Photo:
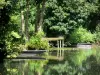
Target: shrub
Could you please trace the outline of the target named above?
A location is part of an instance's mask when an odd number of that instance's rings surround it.
[[[22,39],[20,35],[16,32],[13,31],[11,32],[7,35],[5,40],[7,53],[7,57],[13,57],[13,55],[15,56],[19,55],[17,54],[20,53],[24,48],[24,44],[22,44]]]
[[[29,41],[26,45],[27,48],[30,49],[39,49],[37,50],[42,49],[48,49],[49,47],[48,41],[44,40],[42,40],[42,38],[44,35],[44,33],[42,32],[38,32],[37,34],[31,37]]]
[[[75,29],[73,33],[70,35],[70,39],[71,43],[90,43],[94,42],[94,34],[93,34],[82,27],[78,27],[80,28]]]

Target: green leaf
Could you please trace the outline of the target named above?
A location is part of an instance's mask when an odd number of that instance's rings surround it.
[[[11,34],[13,37],[17,38],[21,38],[21,36],[16,32],[12,31]]]

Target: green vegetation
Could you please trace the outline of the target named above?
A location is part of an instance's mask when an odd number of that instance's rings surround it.
[[[20,21],[19,20],[20,18],[18,14],[19,14],[17,10],[16,5],[15,6],[10,1],[6,1],[2,0],[1,1],[0,3],[4,3],[5,4],[1,7],[3,8],[0,8],[0,27],[1,25],[0,30],[0,37],[1,35],[0,40],[0,52],[1,58],[0,62],[3,61],[1,60],[7,56],[7,55],[12,54],[16,52],[18,52],[22,50],[22,46],[20,45],[22,45],[21,40],[22,40],[20,34],[19,36],[19,31],[20,27],[19,29],[20,26],[18,25]],[[13,6],[13,7],[12,7],[11,8],[12,4]],[[14,7],[16,7],[14,8],[13,8]]]
[[[98,7],[99,3],[98,0],[94,1],[95,0],[91,1],[93,0],[61,0],[63,1],[55,0],[48,0],[46,5],[46,9],[45,13],[46,11],[44,22],[44,29],[47,34],[47,36],[52,36],[50,37],[55,36],[64,35],[66,38],[67,41],[68,38],[66,37],[69,37],[69,35],[72,31],[73,33],[73,30],[81,26],[82,26],[87,29],[91,31],[95,30],[95,27],[93,26],[97,25],[94,23],[97,21],[93,20],[93,19],[97,13],[98,12],[99,12],[98,8],[100,7]],[[93,22],[94,24],[91,23]]]
[[[66,48],[60,48],[64,50],[64,56],[60,58],[61,57],[52,56],[51,53],[45,54],[46,56],[44,56],[42,56],[48,58],[45,60],[35,61],[31,60],[19,61],[14,61],[8,60],[10,59],[3,61],[7,57],[18,57],[16,56],[25,49],[32,50],[59,50],[56,48],[50,48],[49,42],[41,38],[48,37],[53,37],[51,38],[62,36],[64,37],[64,46],[68,46],[69,44],[78,43],[92,43],[100,45],[100,0],[0,0],[0,75],[96,75],[100,74],[100,47],[93,50],[76,50],[77,48]],[[54,46],[53,47],[58,45],[54,44],[57,42],[52,42]],[[53,51],[53,55],[58,54]],[[36,56],[39,57],[38,53]],[[50,54],[51,56],[47,56]],[[54,58],[53,59],[53,60],[50,59]],[[64,60],[61,59],[65,58],[64,59]],[[33,56],[36,54],[32,55]]]
[[[48,50],[49,46],[48,41],[44,40],[42,40],[42,38],[44,35],[44,33],[42,32],[38,32],[38,33],[30,38],[29,42],[27,42],[26,46],[30,51],[30,49],[35,50],[35,49],[39,50],[40,49],[44,49]]]
[[[94,41],[94,36],[95,38],[94,34],[93,34],[85,29],[81,27],[77,28],[76,28],[70,36],[70,39],[71,43],[93,43]]]
[[[94,42],[100,43],[100,32],[98,28],[100,28],[99,16],[100,14],[100,1],[98,0],[57,0],[15,0],[0,0],[0,41],[0,54],[3,60],[7,55],[13,55],[14,53],[17,54],[23,50],[23,48],[34,49],[47,49],[49,48],[48,41],[45,41],[41,40],[43,36],[39,35],[42,33],[38,34],[38,33],[43,31],[46,34],[45,37],[53,37],[64,36],[65,40],[65,45],[69,44],[67,43],[73,43],[88,42],[92,43],[90,42],[96,43]]]

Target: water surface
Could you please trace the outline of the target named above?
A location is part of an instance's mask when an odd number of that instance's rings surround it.
[[[100,49],[98,48],[99,49],[87,50],[66,50],[63,52],[65,53],[61,55],[63,56],[57,56],[57,52],[59,51],[50,52],[49,55],[43,57],[47,58],[45,59],[37,59],[39,60],[33,59],[16,59],[14,60],[10,59],[5,61],[5,63],[0,64],[0,75],[100,75]]]

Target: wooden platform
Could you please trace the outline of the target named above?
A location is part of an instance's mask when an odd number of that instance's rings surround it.
[[[43,53],[47,51],[45,50],[26,50],[24,51],[19,55],[15,58],[16,57],[8,58],[6,59],[32,59],[36,60],[37,58],[37,60],[42,59],[46,59],[41,56],[39,56],[39,54],[43,54]]]
[[[52,41],[63,40],[64,40],[64,37],[57,37],[53,38],[55,37],[52,37],[48,38],[42,38],[42,40]]]
[[[46,50],[26,50],[21,53],[27,53],[38,54],[46,52]]]

